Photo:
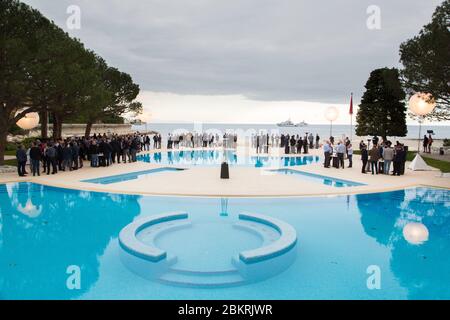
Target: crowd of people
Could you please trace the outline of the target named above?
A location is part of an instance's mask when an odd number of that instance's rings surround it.
[[[50,139],[44,140],[38,139],[31,144],[30,148],[26,149],[23,144],[19,145],[16,153],[18,172],[19,176],[26,176],[28,173],[26,169],[27,163],[30,163],[30,169],[33,176],[38,176],[42,173],[51,174],[56,174],[60,171],[68,171],[77,170],[83,168],[85,161],[89,161],[91,167],[109,166],[115,163],[128,163],[137,161],[136,157],[137,153],[141,151],[150,150],[153,140],[153,148],[157,149],[161,149],[161,134],[156,134],[152,135],[135,133],[126,135],[99,135],[95,134],[89,138],[81,137],[74,137],[55,141]]]
[[[341,140],[336,143],[334,137],[330,137],[330,139],[325,141],[323,145],[324,159],[324,164],[325,168],[330,168],[331,164],[331,161],[333,161],[333,166],[337,168],[345,168],[345,158],[347,158],[349,162],[348,166],[350,169],[353,165],[353,147],[349,139],[347,138],[343,141]]]
[[[33,176],[38,176],[42,173],[55,174],[59,171],[69,171],[81,169],[88,160],[91,167],[98,167],[109,166],[116,163],[137,162],[137,153],[152,149],[161,149],[162,139],[161,134],[145,134],[136,133],[124,135],[99,135],[95,134],[89,138],[83,137],[75,137],[56,140],[35,140],[27,150],[23,145],[19,145],[16,154],[19,177],[27,175],[26,164],[30,163],[30,169]],[[361,173],[384,174],[390,174],[392,168],[392,175],[404,175],[406,158],[408,148],[397,141],[394,147],[390,141],[380,141],[381,139],[375,136],[367,145],[364,141],[360,142],[359,149],[361,154],[362,168]],[[305,136],[284,134],[279,135],[275,134],[270,135],[261,133],[251,135],[251,144],[257,153],[269,153],[269,147],[284,149],[285,154],[308,154],[308,149],[321,148],[319,134],[306,133]],[[187,132],[180,134],[168,134],[167,141],[167,149],[219,147],[236,148],[238,138],[236,134],[225,133],[221,138],[220,134]],[[348,138],[336,142],[333,136],[322,144],[325,168],[345,168],[345,162],[347,159],[349,168],[353,167],[353,146]],[[424,152],[429,152],[432,142],[431,136],[424,136]]]
[[[237,146],[238,136],[235,134],[225,133],[222,137],[222,144],[220,140],[221,136],[217,133],[210,133],[184,132],[186,133],[177,134],[169,133],[167,139],[167,149],[178,149],[182,147],[187,148],[210,148],[222,146],[226,148],[236,148]]]
[[[302,153],[307,154],[309,149],[318,148],[320,147],[320,138],[317,133],[315,137],[312,133],[307,133],[303,136],[299,135],[280,134],[282,135],[274,134],[271,135],[267,134],[261,134],[255,135],[254,133],[251,137],[251,145],[253,149],[256,149],[256,153],[268,153],[270,147],[279,148],[284,149],[285,154],[300,154]]]
[[[362,167],[361,171],[363,174],[370,173],[373,175],[383,174],[388,175],[390,174],[399,176],[404,174],[408,148],[404,145],[397,141],[394,147],[391,141],[380,141],[380,137],[374,136],[371,142],[373,146],[369,146],[363,141],[360,142],[359,148],[361,155]],[[333,137],[323,143],[324,160],[324,166],[329,169],[333,160],[333,167],[340,168],[345,168],[345,159],[348,159],[349,163],[348,167],[351,168],[353,164],[353,146],[348,138],[335,143]]]

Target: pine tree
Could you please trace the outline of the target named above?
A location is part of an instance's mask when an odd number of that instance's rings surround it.
[[[368,80],[365,86],[366,90],[362,98],[357,115],[357,121],[356,132],[358,136],[375,135],[381,136],[384,140],[389,136],[397,136],[402,137],[407,135],[406,116],[407,108],[405,102],[405,93],[401,85],[399,78],[399,72],[397,69],[382,68],[372,71]]]
[[[425,117],[431,120],[440,121],[450,120],[450,16],[450,0],[445,0],[441,5],[437,7],[433,15],[431,23],[424,26],[418,35],[401,44],[400,51],[400,59],[404,67],[401,71],[402,80],[409,95],[419,92],[423,92],[432,94],[437,103],[436,107],[433,112]]]

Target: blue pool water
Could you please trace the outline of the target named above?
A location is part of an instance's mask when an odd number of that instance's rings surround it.
[[[157,173],[172,171],[182,171],[183,169],[176,168],[170,167],[165,167],[161,168],[158,168],[141,171],[134,172],[123,174],[110,176],[91,179],[83,180],[81,181],[83,182],[99,184],[110,184],[127,181],[149,176],[149,175],[153,175]]]
[[[139,155],[137,159],[144,162],[165,165],[196,166],[217,166],[221,164],[224,159],[232,166],[247,166],[259,168],[264,167],[284,167],[306,165],[313,163],[317,163],[321,158],[317,156],[295,156],[291,157],[259,156],[252,156],[248,155],[238,156],[234,151],[228,150],[224,154],[222,151],[214,150],[181,150],[177,151],[159,152],[151,154]]]
[[[393,192],[344,196],[297,198],[232,198],[228,199],[176,197],[157,197],[100,193],[62,189],[29,183],[0,185],[0,299],[9,299],[237,299],[450,299],[450,190],[419,187]],[[156,245],[177,257],[176,267],[201,272],[228,269],[231,257],[242,251],[260,247],[262,239],[257,235],[231,227],[240,212],[252,212],[284,221],[296,230],[298,241],[295,251],[295,259],[280,272],[263,280],[234,286],[217,288],[187,287],[146,279],[133,272],[123,263],[118,238],[119,232],[132,221],[146,216],[178,211],[188,212],[190,226],[163,234],[156,241]],[[80,289],[70,290],[66,284],[70,275],[66,272],[70,266],[78,266],[81,272]],[[380,289],[368,290],[367,283],[369,266],[376,266],[380,272]],[[267,237],[276,237],[269,233]]]
[[[279,169],[270,171],[280,174],[291,175],[306,181],[310,181],[316,183],[321,183],[325,185],[336,187],[348,187],[361,186],[365,185],[365,184],[352,181],[335,178],[307,172],[290,169]]]

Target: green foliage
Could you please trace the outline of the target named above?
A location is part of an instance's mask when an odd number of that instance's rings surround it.
[[[446,147],[450,147],[450,139],[444,139],[443,142],[443,146]]]
[[[139,86],[133,82],[131,76],[107,65],[104,60],[98,57],[96,67],[101,80],[102,90],[97,92],[98,94],[91,108],[87,109],[85,115],[86,115],[87,123],[91,124],[100,121],[111,120],[116,119],[126,113],[138,114],[142,112],[142,104],[138,102],[134,101],[139,93]]]
[[[422,92],[431,93],[438,103],[435,109],[427,118],[431,120],[450,120],[450,11],[450,0],[445,0],[434,12],[431,23],[424,26],[417,36],[401,44],[400,49],[400,60],[404,67],[401,73],[404,85],[410,95],[416,92]]]
[[[24,139],[20,142],[26,147],[24,148],[28,148],[32,146],[30,145],[37,140],[41,140],[41,138],[39,137],[28,137]]]
[[[8,142],[6,145],[5,149],[6,153],[7,154],[9,153],[7,152],[15,151],[17,149],[17,145],[16,143]]]
[[[15,124],[14,124],[10,127],[9,132],[9,134],[14,135],[23,135],[27,132],[26,131],[22,129]]]
[[[388,136],[395,136],[402,137],[407,135],[406,116],[405,93],[402,88],[399,78],[399,74],[397,69],[382,68],[372,71],[368,80],[365,86],[366,90],[362,98],[357,115],[357,119],[356,132],[358,136],[375,135],[381,136],[385,138]]]
[[[5,154],[8,155],[15,155],[15,151],[16,151],[18,146],[22,144],[24,145],[24,147],[28,148],[31,146],[32,142],[34,142],[37,140],[41,140],[40,137],[26,137],[28,138],[24,138],[22,141],[18,142],[8,142],[6,145],[5,150]]]
[[[18,132],[14,124],[28,112],[50,113],[54,127],[53,134],[55,139],[61,136],[62,123],[69,117],[83,119],[88,123],[107,120],[120,122],[122,114],[132,112],[141,112],[143,106],[134,100],[139,92],[139,86],[133,83],[131,76],[107,65],[105,61],[93,52],[86,49],[80,41],[71,37],[36,10],[17,0],[0,0],[0,95],[0,154],[0,165],[3,161],[3,154],[6,144],[6,137],[9,132]]]
[[[106,114],[101,115],[97,121],[97,122],[101,123],[110,124],[123,124],[125,120],[122,116],[120,116],[112,114],[108,114],[104,113]],[[69,123],[74,123],[81,124],[86,123],[90,120],[84,112],[83,113],[79,113],[74,115],[68,116],[66,120],[68,124]]]

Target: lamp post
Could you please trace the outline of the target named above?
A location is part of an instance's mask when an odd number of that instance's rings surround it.
[[[327,109],[325,113],[325,117],[329,122],[330,120],[330,138],[332,135],[333,121],[334,121],[338,118],[339,114],[339,112],[337,108],[333,106],[332,106],[328,108]]]
[[[409,109],[411,112],[419,117],[419,134],[418,143],[417,154],[410,166],[410,170],[427,170],[427,167],[424,161],[420,155],[421,130],[423,119],[424,121],[425,116],[432,112],[436,105],[435,101],[432,95],[428,93],[416,93],[410,98],[409,103]]]

